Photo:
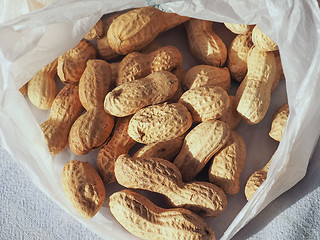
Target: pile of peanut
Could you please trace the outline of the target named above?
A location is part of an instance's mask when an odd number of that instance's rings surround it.
[[[93,151],[98,151],[96,166],[77,160],[70,161],[64,167],[62,174],[63,189],[77,211],[86,218],[92,218],[100,209],[105,201],[108,184],[115,182],[129,189],[111,194],[108,202],[111,213],[120,224],[131,233],[143,239],[215,239],[215,233],[203,218],[217,216],[227,208],[227,194],[237,194],[240,190],[239,180],[246,160],[246,144],[235,129],[241,121],[250,124],[258,124],[264,117],[269,107],[271,94],[283,76],[278,46],[256,26],[225,23],[225,27],[236,34],[229,48],[212,29],[212,22],[190,18],[163,12],[152,7],[145,7],[114,15],[97,23],[79,44],[42,69],[28,82],[27,93],[29,100],[40,109],[50,110],[49,119],[40,125],[52,156],[58,154],[69,146],[74,155],[83,155]],[[153,40],[160,34],[181,24],[185,26],[190,52],[203,65],[196,65],[186,71],[183,66],[183,56],[176,46],[162,46]],[[269,136],[280,142],[289,112],[287,104],[275,113]],[[266,178],[270,162],[264,168],[256,172],[249,178],[244,191],[248,200]],[[167,208],[161,208],[131,189],[140,189],[163,194],[167,200]],[[208,164],[207,181],[196,181],[197,176]],[[234,97],[228,93],[232,82],[241,82]],[[58,93],[55,78],[56,74],[65,85]],[[142,147],[133,154],[128,154],[137,143]]]

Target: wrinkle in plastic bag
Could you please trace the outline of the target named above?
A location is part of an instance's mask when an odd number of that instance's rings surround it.
[[[1,59],[0,92],[0,123],[1,129],[0,136],[1,142],[22,168],[28,177],[44,192],[62,207],[72,213],[76,218],[93,231],[107,239],[132,239],[132,235],[126,232],[112,218],[105,203],[102,210],[92,220],[85,220],[78,215],[69,202],[65,198],[55,174],[62,169],[57,169],[52,162],[71,159],[72,153],[67,152],[53,158],[49,154],[40,129],[28,105],[22,96],[18,94],[18,89],[32,77],[39,69],[77,44],[103,14],[135,7],[153,5],[163,10],[173,12],[192,17],[221,22],[232,22],[250,24],[256,24],[278,44],[286,79],[287,94],[290,108],[290,116],[281,142],[274,156],[269,171],[267,179],[252,198],[242,209],[225,232],[221,239],[229,239],[274,199],[297,183],[305,174],[310,156],[319,136],[320,126],[317,122],[320,117],[320,112],[318,108],[319,76],[320,54],[319,37],[320,15],[317,1],[304,1],[296,0],[280,1],[234,1],[230,0],[220,1],[191,0],[181,1],[96,1],[83,0],[79,1],[61,1],[57,0],[43,9],[16,18],[0,25],[0,55]]]

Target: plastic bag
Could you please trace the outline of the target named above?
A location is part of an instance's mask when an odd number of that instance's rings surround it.
[[[289,0],[284,2],[274,0],[258,1],[251,0],[245,1],[228,0],[214,1],[197,0],[175,1],[138,1],[127,0],[123,1],[91,0],[74,1],[68,0],[61,1],[57,0],[45,8],[17,17],[0,25],[0,135],[1,143],[18,163],[28,177],[45,193],[59,205],[73,214],[76,218],[93,231],[107,239],[132,239],[132,235],[126,232],[112,217],[107,206],[107,201],[97,215],[91,220],[84,219],[77,214],[63,193],[59,177],[64,163],[76,157],[68,150],[54,157],[50,156],[39,125],[48,118],[48,111],[38,110],[26,101],[18,90],[24,84],[41,68],[77,44],[103,14],[130,8],[152,5],[162,10],[192,17],[220,22],[231,22],[257,25],[279,45],[286,81],[285,87],[290,108],[290,114],[284,134],[271,164],[267,179],[247,204],[239,196],[229,202],[229,207],[236,203],[233,213],[226,211],[224,220],[210,219],[208,221],[221,239],[229,239],[274,199],[297,183],[305,174],[309,160],[320,133],[319,114],[317,97],[319,92],[320,38],[320,12],[316,1]],[[86,156],[76,156],[77,159],[94,161],[97,154],[93,152]],[[264,153],[260,149],[253,151],[259,154],[254,158],[264,158],[274,152]],[[267,123],[254,126],[257,137],[261,129],[267,129]],[[107,191],[111,192],[119,188],[115,185],[109,185]],[[256,144],[263,145],[266,139],[261,137]],[[232,214],[238,214],[230,225]],[[240,129],[244,135],[247,128]],[[248,148],[254,148],[250,141]],[[276,103],[269,108],[275,109]]]

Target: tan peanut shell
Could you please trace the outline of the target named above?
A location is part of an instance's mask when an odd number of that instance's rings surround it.
[[[158,240],[162,239],[179,240],[184,240],[188,239],[193,240],[215,240],[215,234],[209,225],[200,217],[194,213],[186,209],[181,208],[165,209],[158,207],[145,197],[130,190],[122,190],[111,195],[109,199],[109,207],[112,214],[121,225],[128,231],[139,238],[147,240]]]
[[[227,110],[219,119],[220,120],[227,123],[230,129],[232,129],[236,128],[241,121],[242,118],[241,117],[237,111],[237,102],[234,96],[230,95],[229,94],[229,98],[230,104]]]
[[[56,58],[55,60],[44,67],[28,82],[28,87],[27,91],[28,97],[31,103],[40,109],[46,110],[50,109],[51,106],[58,92],[54,77],[57,71],[57,64],[58,62]]]
[[[192,123],[192,117],[190,113],[186,107],[179,103],[174,103],[170,104],[164,103],[165,104],[154,105],[144,108],[135,113],[130,121],[128,129],[128,134],[136,141],[141,143],[148,144],[170,140],[182,135],[191,127]]]
[[[275,140],[280,142],[281,139],[286,125],[289,114],[289,105],[286,103],[276,110],[276,111],[273,116],[272,122],[271,129],[269,133],[269,136]]]
[[[114,173],[114,167],[116,159],[122,154],[127,154],[136,142],[128,135],[128,127],[131,117],[125,117],[123,118],[118,118],[117,120],[109,141],[99,150],[96,163],[99,173],[105,184],[108,184],[116,181]]]
[[[180,98],[179,103],[180,103],[187,107],[192,116],[194,122],[202,122],[213,119],[217,119],[226,113],[229,107],[230,103],[229,97],[227,92],[223,88],[219,87],[200,87],[191,89],[183,93],[183,94]]]
[[[275,58],[273,52],[267,52],[259,50],[259,48],[254,47],[249,51],[247,62],[248,66],[248,70],[247,74],[245,78],[241,83],[236,93],[236,98],[238,103],[237,110],[238,112],[248,124],[256,124],[260,122],[264,117],[269,107],[271,94],[272,85],[275,77],[276,71],[276,63]]]
[[[246,34],[253,29],[254,25],[239,24],[233,23],[224,23],[225,26],[232,32],[236,34]]]
[[[262,184],[266,179],[270,164],[271,164],[272,158],[271,158],[267,164],[261,169],[259,170],[254,172],[248,179],[245,186],[245,195],[248,202],[257,190]]]
[[[77,160],[73,160],[66,163],[63,169],[62,176],[62,184],[64,191],[66,195],[80,215],[86,218],[91,218],[99,211],[103,204],[105,199],[105,188],[103,183],[100,177],[95,169],[87,162],[82,162]]]
[[[225,193],[230,194],[235,194],[239,192],[240,188],[239,180],[245,163],[246,157],[246,146],[244,141],[242,137],[238,134],[235,131],[231,130],[229,139],[223,147],[213,158],[209,171],[209,181],[220,187]]]
[[[180,65],[178,65],[174,70],[170,71],[177,77],[178,81],[178,88],[176,92],[173,97],[168,100],[167,102],[169,103],[178,102],[178,101],[182,95],[184,91],[183,90],[182,83],[186,73],[185,69],[182,64]]]
[[[172,46],[166,46],[158,49],[149,53],[143,54],[138,52],[134,52],[130,53],[123,58],[119,65],[117,82],[116,85],[118,86],[127,82],[146,77],[153,72],[160,71],[169,71],[175,70],[178,66],[182,64],[182,56],[180,52],[176,47]]]
[[[185,23],[185,25],[187,32],[189,47],[191,52],[201,63],[218,67],[222,67],[225,63],[227,58],[227,49],[224,43],[220,37],[213,31],[212,26],[213,22],[204,20],[195,19],[191,19]]]
[[[103,60],[96,59],[87,61],[87,66],[79,82],[79,98],[83,106],[87,111],[76,120],[70,129],[69,138],[69,145],[72,152],[78,155],[83,155],[101,146],[108,138],[114,126],[114,117],[104,112],[104,100],[105,96],[109,90],[112,76],[111,70],[109,64]]]
[[[183,88],[185,91],[189,89],[206,86],[218,86],[222,88],[227,91],[229,90],[231,82],[231,77],[228,68],[220,68],[208,65],[198,65],[189,69],[186,73],[183,82]]]
[[[228,49],[228,53],[227,66],[233,79],[239,82],[240,82],[245,78],[247,71],[247,59],[248,53],[252,46],[253,46],[252,37],[252,33],[251,31],[246,34],[237,35],[233,40],[230,45]]]
[[[58,58],[57,74],[62,82],[67,84],[70,83],[78,83],[86,67],[86,62],[90,59],[94,59],[96,56],[96,50],[93,44],[87,41],[81,40],[79,44]]]
[[[79,117],[83,110],[84,109],[80,101],[79,96],[79,87],[76,85],[68,84],[58,93],[51,107],[49,119],[41,124],[40,126],[43,132],[45,138],[47,142],[49,150],[52,155],[55,155],[63,151],[68,145],[68,137],[70,129],[75,120]]]
[[[139,149],[133,156],[134,157],[145,157],[143,158],[150,157],[154,157],[164,159],[172,162],[179,152],[182,146],[183,142],[184,136],[180,136],[171,140],[160,142],[155,143],[146,145]]]
[[[174,13],[166,13],[157,9],[153,7],[149,6],[150,7],[144,7],[132,10],[121,15],[114,20],[111,24],[109,28],[107,33],[108,41],[111,47],[118,53],[124,55],[134,51],[137,51],[145,47],[155,39],[160,33],[170,29],[188,20],[190,18],[186,17],[180,16]]]
[[[226,196],[221,189],[213,184],[206,182],[201,182],[183,183],[181,175],[177,167],[169,161],[163,159],[151,157],[144,157],[132,158],[128,155],[121,155],[117,160],[115,166],[115,175],[118,183],[123,186],[128,188],[141,189],[159,193],[166,196],[173,207],[182,207],[190,210],[198,214],[203,217],[217,216],[226,208],[227,202]]]
[[[255,26],[252,31],[252,40],[253,42],[256,47],[263,51],[274,51],[278,50],[278,46],[277,45],[270,37],[263,33],[259,27],[257,26]]]
[[[116,51],[112,49],[108,41],[107,33],[109,28],[111,24],[119,15],[120,14],[116,14],[109,17],[105,20],[103,22],[104,34],[101,38],[97,39],[97,50],[98,54],[102,59],[107,60],[107,61],[112,60],[120,56]]]
[[[163,102],[173,97],[178,87],[178,81],[177,77],[173,74],[169,72],[165,71],[161,71],[152,73],[146,77],[129,82],[121,85],[115,88],[110,92],[106,95],[104,103],[104,108],[106,112],[112,115],[119,117],[123,117],[128,116],[135,113],[140,109],[149,105],[156,104]]]
[[[229,137],[230,133],[229,128],[227,124],[221,121],[217,120],[209,120],[201,123],[191,130],[186,136],[182,147],[178,155],[175,159],[173,163],[178,167],[182,175],[183,180],[187,182],[191,181],[203,168],[214,154],[218,152],[226,143]]]
[[[98,20],[98,21],[90,30],[84,37],[84,39],[89,40],[93,40],[100,39],[104,34],[104,25],[101,19]]]
[[[27,92],[27,87],[28,83],[27,83],[23,85],[19,90],[23,96],[25,96]]]

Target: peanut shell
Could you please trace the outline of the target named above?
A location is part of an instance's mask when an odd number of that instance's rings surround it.
[[[280,142],[288,119],[289,113],[289,105],[286,103],[276,110],[276,111],[273,116],[271,128],[269,134],[270,137],[279,142]]]

